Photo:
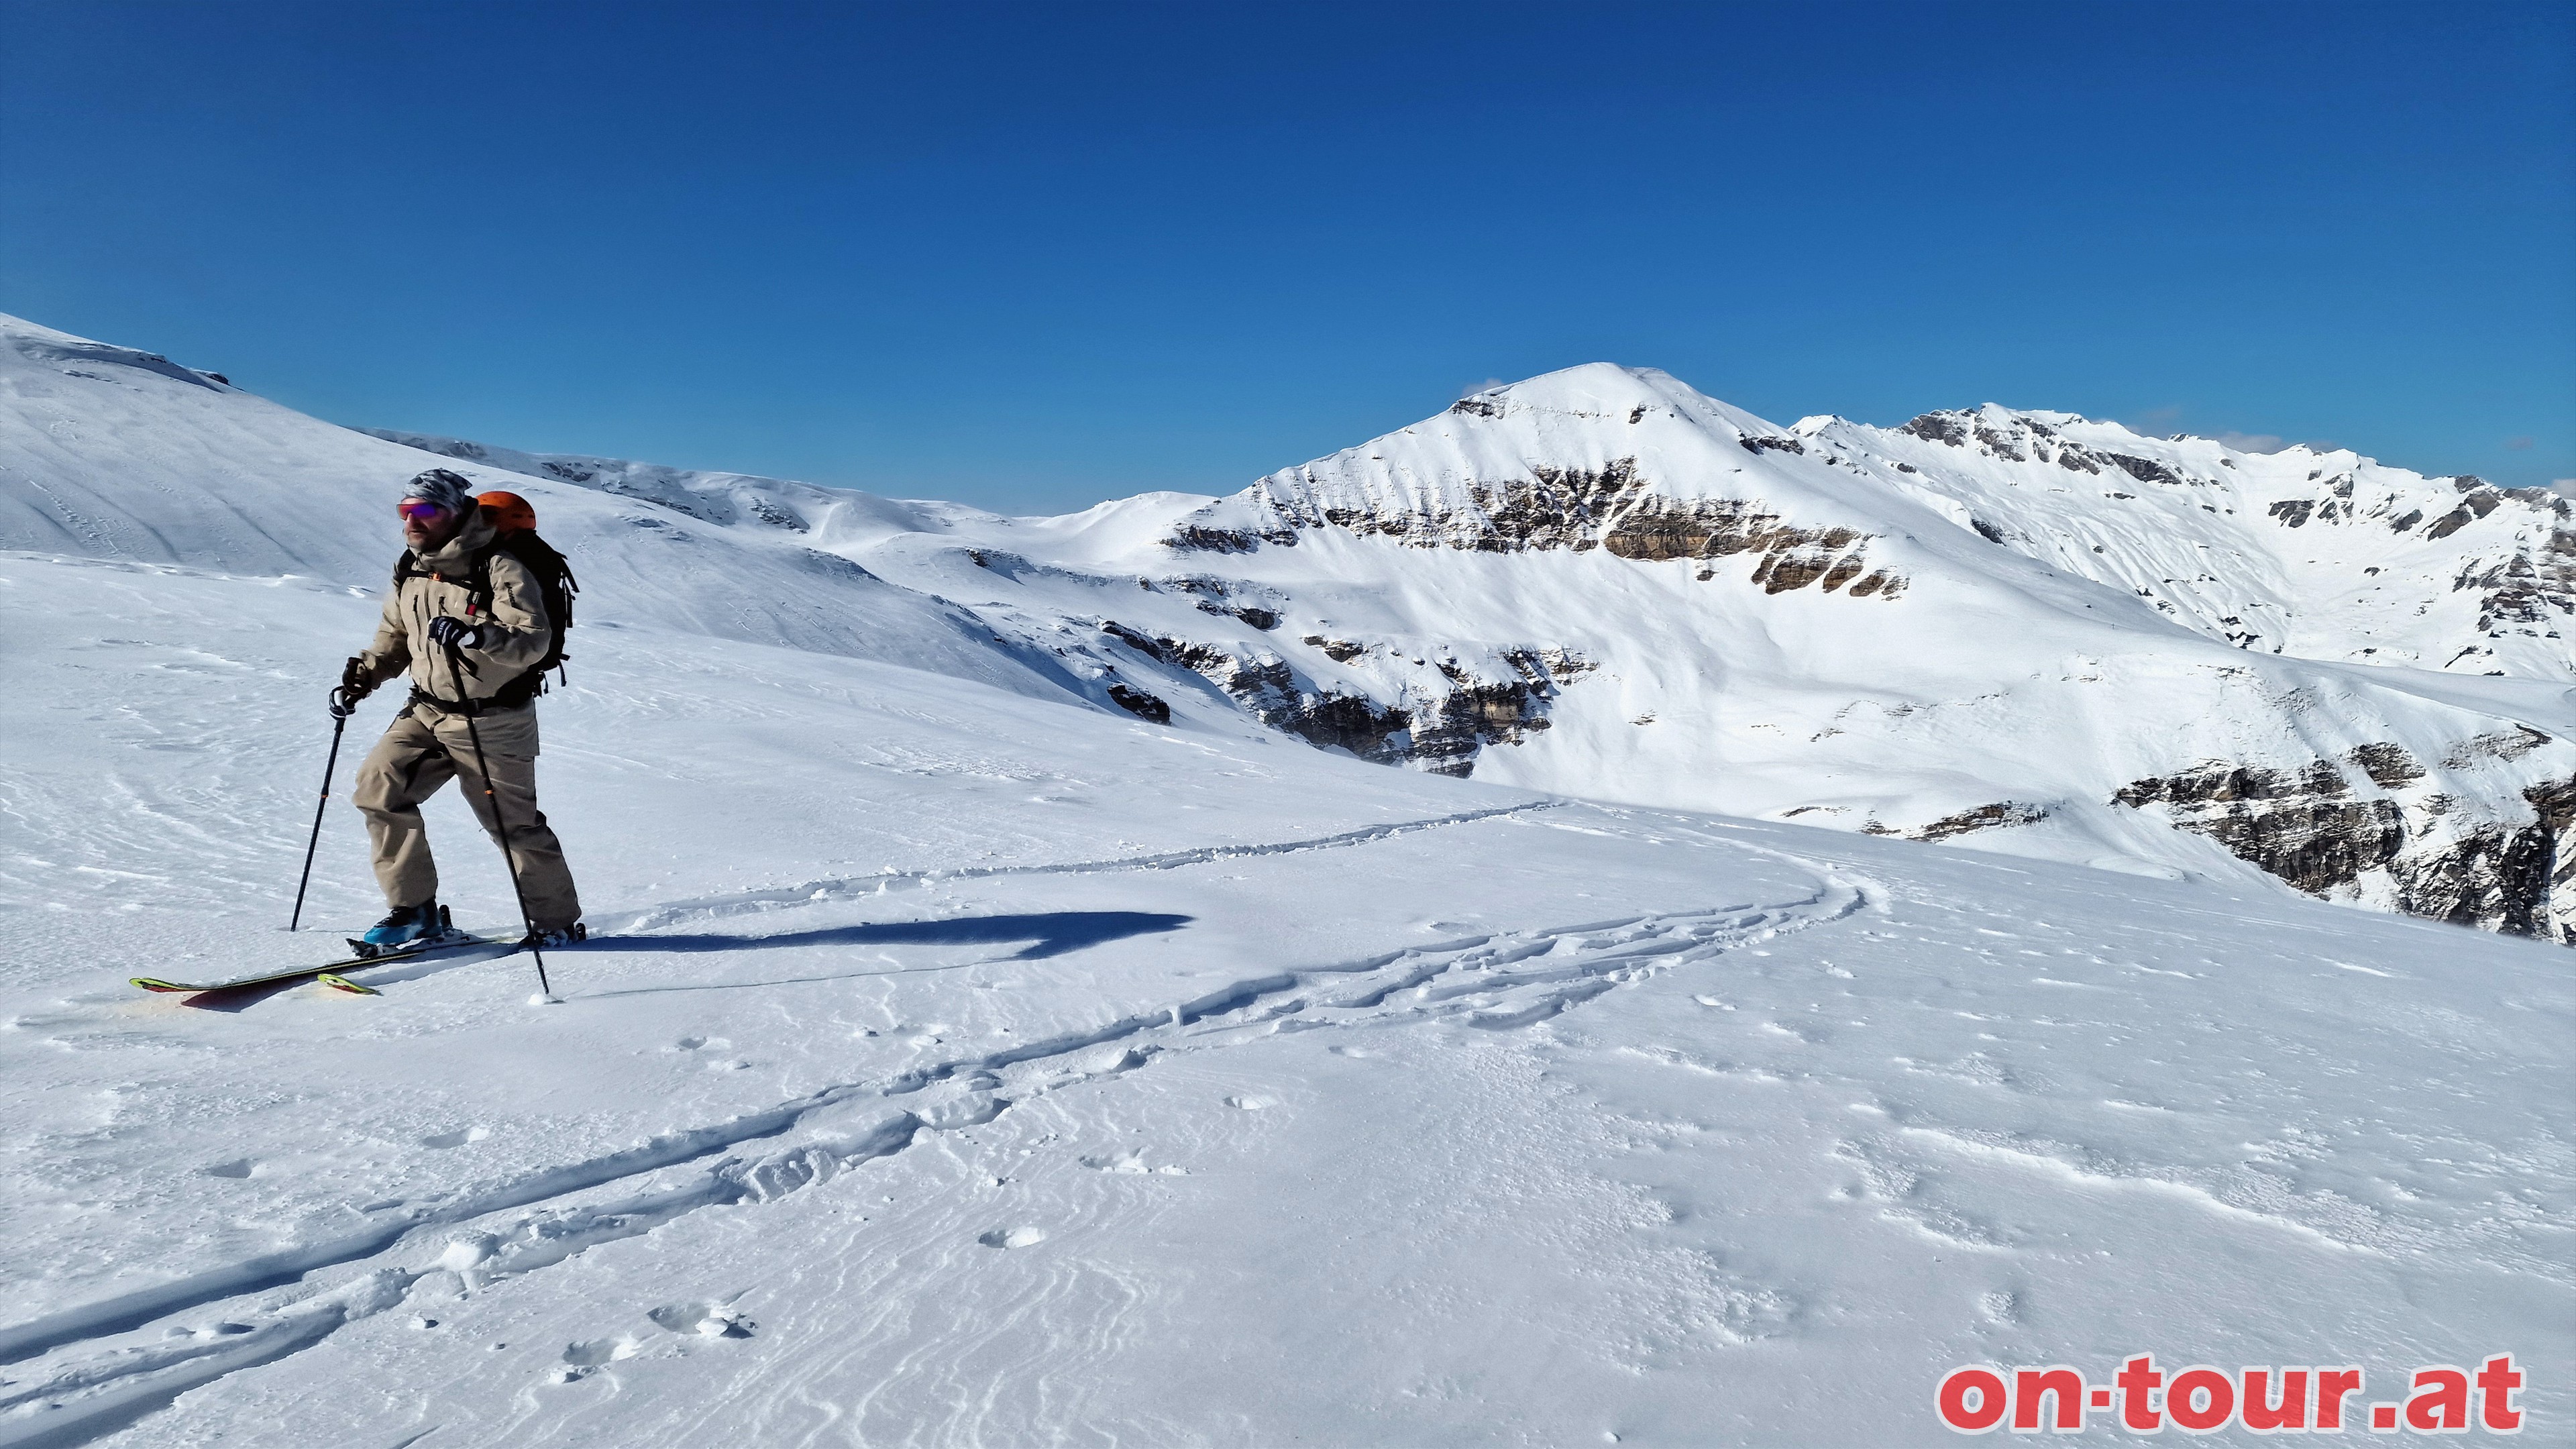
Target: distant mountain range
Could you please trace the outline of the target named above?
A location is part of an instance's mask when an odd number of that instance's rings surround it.
[[[392,489],[436,454],[487,484],[526,492],[584,580],[584,627],[638,624],[892,661],[1193,730],[1279,731],[1376,761],[1607,800],[1683,806],[2169,875],[2252,875],[2358,905],[2576,941],[2576,650],[2576,530],[2560,497],[2390,468],[2346,451],[2256,453],[2059,414],[1986,406],[1879,428],[1821,416],[1781,428],[1654,371],[1593,364],[1474,394],[1435,417],[1221,496],[1149,493],[1058,518],[1004,518],[955,505],[320,423],[158,357],[0,321],[0,547],[380,586],[392,552]]]

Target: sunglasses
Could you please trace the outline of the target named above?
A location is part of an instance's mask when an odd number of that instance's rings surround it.
[[[406,501],[397,505],[397,514],[405,520],[427,522],[446,515],[449,510],[435,503]]]

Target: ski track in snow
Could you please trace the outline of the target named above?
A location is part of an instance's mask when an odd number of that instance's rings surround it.
[[[1545,800],[1372,826],[1300,841],[1206,846],[1152,855],[1081,862],[982,867],[965,866],[813,880],[794,886],[750,890],[715,897],[667,903],[622,919],[602,923],[603,934],[651,931],[691,920],[852,898],[877,893],[891,886],[1015,876],[1100,874],[1124,871],[1168,870],[1241,858],[1282,855],[1368,844],[1410,834],[1554,808],[1563,802]]]
[[[768,1202],[907,1149],[929,1135],[988,1123],[1017,1101],[1144,1067],[1163,1054],[1204,1050],[1276,1032],[1448,1022],[1499,1032],[1535,1025],[1629,982],[1785,934],[1847,919],[1873,899],[1869,880],[1779,851],[1744,848],[1818,868],[1818,889],[1804,899],[1629,916],[1546,929],[1473,936],[1239,981],[1158,1012],[1131,1014],[1093,1029],[914,1069],[884,1082],[848,1082],[718,1124],[663,1135],[639,1147],[544,1171],[488,1191],[418,1207],[402,1222],[228,1265],[0,1331],[0,1449],[53,1449],[90,1442],[136,1422],[193,1388],[316,1346],[345,1325],[401,1306],[424,1279],[451,1273],[468,1289],[540,1271],[602,1243],[641,1236],[704,1207]],[[1350,845],[1543,807],[1519,806],[1381,826],[1308,841],[1205,848],[1131,860],[922,873],[943,876],[1154,869]],[[891,876],[663,907],[647,916],[657,921],[811,900]],[[1125,1048],[1103,1064],[1063,1066],[1063,1058],[1115,1044]],[[883,1103],[925,1093],[938,1099],[885,1112]],[[735,1149],[786,1138],[755,1156]]]

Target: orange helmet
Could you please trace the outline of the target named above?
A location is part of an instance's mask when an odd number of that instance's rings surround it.
[[[533,506],[516,493],[503,491],[481,493],[476,500],[498,533],[531,532],[537,527]]]

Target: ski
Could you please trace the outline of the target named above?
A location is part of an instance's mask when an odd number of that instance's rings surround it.
[[[380,994],[338,974],[345,971],[395,963],[460,948],[509,944],[468,933],[374,955],[360,955],[333,961],[211,983],[173,982],[151,977],[130,977],[131,985],[156,993],[196,993],[235,990],[313,978],[338,989],[359,994]]]

